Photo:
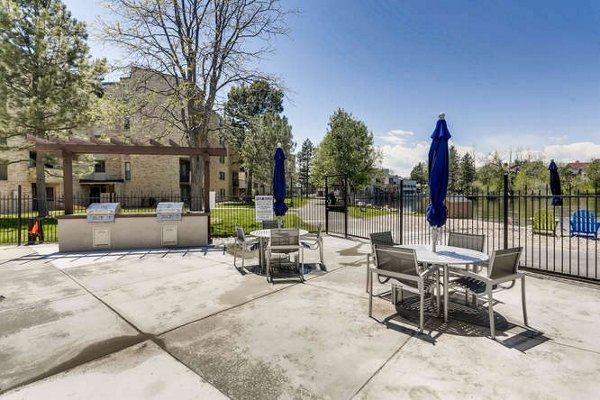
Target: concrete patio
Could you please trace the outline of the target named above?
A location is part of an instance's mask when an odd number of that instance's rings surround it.
[[[465,307],[456,296],[447,325],[430,310],[424,335],[416,333],[417,310],[411,298],[394,308],[385,295],[374,301],[374,318],[367,317],[368,296],[365,292],[365,264],[369,246],[367,241],[325,237],[326,270],[308,273],[304,285],[291,280],[269,285],[263,276],[234,270],[232,255],[218,246],[198,249],[121,251],[59,254],[55,245],[0,248],[0,337],[0,398],[5,399],[163,399],[271,399],[275,398],[386,399],[476,398],[521,399],[597,399],[600,385],[600,286],[530,273],[527,279],[529,327],[523,327],[519,286],[497,295],[497,341],[490,340],[486,309],[473,310]],[[306,252],[306,261],[315,266],[318,252]],[[256,257],[245,261],[256,265]]]

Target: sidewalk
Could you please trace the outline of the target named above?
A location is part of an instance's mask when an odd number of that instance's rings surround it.
[[[499,326],[498,341],[490,340],[488,327],[453,317],[447,325],[433,315],[426,319],[424,336],[417,334],[410,300],[396,309],[386,299],[376,299],[373,319],[368,318],[365,288],[365,256],[370,246],[364,241],[325,237],[325,258],[328,272],[310,272],[304,285],[290,282],[270,286],[264,277],[234,270],[232,256],[220,248],[124,251],[57,254],[55,245],[0,249],[0,293],[7,298],[0,303],[0,399],[84,398],[89,399],[180,399],[369,398],[563,398],[594,399],[600,391],[600,287],[533,275],[527,277],[528,309],[531,327],[522,327],[519,286],[500,295],[495,310],[504,323]],[[306,262],[316,263],[318,252],[306,252]],[[461,306],[457,305],[452,314],[459,316]]]

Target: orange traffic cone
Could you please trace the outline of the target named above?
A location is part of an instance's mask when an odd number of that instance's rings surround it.
[[[39,226],[39,222],[36,220],[31,230],[30,234],[35,236],[39,236],[40,231]]]

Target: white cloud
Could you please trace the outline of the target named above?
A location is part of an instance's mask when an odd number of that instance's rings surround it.
[[[400,130],[391,130],[384,135],[377,138],[386,143],[399,144],[405,143],[407,138],[413,136],[414,132],[410,131]]]
[[[478,142],[476,147],[463,145],[455,142],[451,143],[457,148],[460,155],[468,152],[474,155],[476,161],[476,165],[480,165],[488,159],[491,152],[498,152],[501,158],[507,161],[511,158],[530,158],[542,160],[548,162],[552,159],[558,162],[589,161],[596,158],[600,158],[600,144],[591,142],[564,143],[567,139],[563,136],[548,138],[533,135],[499,135],[494,137],[487,137]],[[378,141],[384,143],[379,147],[383,156],[382,164],[384,168],[390,168],[396,173],[404,176],[408,176],[413,167],[419,162],[426,162],[430,143],[429,141],[410,141],[415,136],[413,132],[402,130],[392,130],[381,136],[377,137]]]

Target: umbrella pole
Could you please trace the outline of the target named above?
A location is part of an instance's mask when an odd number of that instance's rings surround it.
[[[436,248],[438,236],[438,227],[432,227],[432,250],[435,254],[436,251]]]

